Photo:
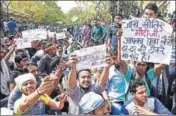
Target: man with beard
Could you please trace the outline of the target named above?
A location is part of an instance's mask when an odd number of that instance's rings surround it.
[[[133,99],[128,101],[122,108],[121,112],[123,113],[121,114],[130,115],[154,115],[161,114],[168,115],[172,115],[172,113],[157,99],[153,97],[147,97],[146,89],[145,84],[142,80],[138,79],[137,79],[133,81],[130,86],[130,92],[132,93],[133,97]]]
[[[102,94],[103,90],[104,92],[104,88],[103,86],[105,85],[107,77],[103,76],[100,76],[100,80],[93,84],[91,78],[91,71],[89,69],[85,69],[79,70],[77,73],[76,68],[77,57],[76,54],[71,54],[71,56],[67,64],[71,69],[71,70],[68,75],[68,86],[67,91],[66,93],[68,97],[69,107],[69,114],[75,115],[79,115],[80,114],[79,103],[80,99],[81,101],[82,96],[91,91],[96,92],[94,93]],[[105,60],[107,64],[104,68],[103,73],[102,71],[103,75],[105,71],[108,70],[110,69],[108,68],[112,65],[112,61],[109,55],[107,55]],[[78,78],[78,82],[77,80]]]
[[[52,59],[53,58],[56,56],[56,45],[49,43],[44,46],[44,50],[46,54],[43,56],[42,57],[39,62],[39,68],[40,72],[44,73],[49,74],[52,72],[55,67],[56,66],[53,66],[51,65]]]

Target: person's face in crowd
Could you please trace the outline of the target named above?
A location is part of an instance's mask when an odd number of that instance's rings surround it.
[[[115,16],[114,20],[115,22],[115,23],[119,24],[120,22],[121,20],[122,22],[122,18],[119,16]]]
[[[87,20],[87,25],[91,24],[91,21],[89,20]]]
[[[147,67],[147,63],[145,62],[136,62],[135,64],[136,70],[139,75],[143,75],[146,71]]]
[[[156,15],[155,11],[154,11],[150,9],[145,9],[144,13],[143,18],[156,18],[157,15]]]
[[[141,85],[143,86],[138,86],[136,89],[136,93],[134,93],[133,97],[134,95],[134,99],[138,104],[143,105],[147,100],[147,96],[146,89],[145,85]]]
[[[24,82],[22,86],[22,91],[25,95],[29,95],[35,91],[36,87],[36,83],[32,80],[27,80],[29,81]]]
[[[32,67],[31,65],[28,69],[29,73],[31,73],[36,77],[38,77],[40,74],[39,68],[38,67],[33,65]]]
[[[95,26],[98,26],[99,22],[98,20],[94,19],[93,22]]]
[[[81,71],[78,76],[79,76],[79,83],[80,87],[85,88],[85,89],[89,87],[91,84],[91,73],[87,71]]]
[[[116,55],[112,55],[111,57],[114,63],[114,66],[117,67],[118,67],[120,62],[118,61],[118,57]]]
[[[20,61],[19,66],[19,67],[23,68],[29,63],[28,58],[24,58]]]
[[[2,60],[3,59],[5,55],[4,51],[5,51],[3,47],[2,46],[1,44],[0,46],[0,60]]]
[[[56,55],[56,48],[54,48],[49,52],[53,55]]]

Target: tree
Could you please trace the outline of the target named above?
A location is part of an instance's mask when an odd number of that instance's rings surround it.
[[[11,5],[9,5],[13,8],[23,12],[27,13],[31,15],[31,18],[28,20],[31,20],[37,23],[43,23],[52,24],[56,24],[57,21],[62,21],[64,20],[64,16],[65,16],[63,12],[62,12],[60,7],[54,2],[56,1],[12,1]]]
[[[11,1],[3,1],[5,0],[1,1],[5,4],[7,11],[7,20],[9,20],[9,7],[11,3]]]

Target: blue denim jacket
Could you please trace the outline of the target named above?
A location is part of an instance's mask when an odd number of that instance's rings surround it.
[[[16,85],[15,87],[10,94],[8,101],[8,108],[12,110],[13,110],[15,101],[21,97],[22,95],[22,93]]]

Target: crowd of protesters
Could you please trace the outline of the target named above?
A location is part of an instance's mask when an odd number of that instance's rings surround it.
[[[99,17],[94,17],[93,20],[87,20],[81,28],[77,23],[72,27],[67,28],[66,32],[69,36],[63,39],[56,40],[58,39],[48,37],[46,40],[38,40],[32,42],[32,48],[21,49],[17,49],[14,40],[16,32],[23,33],[21,32],[27,29],[34,29],[35,25],[31,22],[28,28],[23,22],[20,26],[12,19],[4,26],[4,33],[9,32],[11,36],[6,40],[1,40],[0,47],[1,52],[0,55],[1,89],[0,93],[1,107],[1,111],[6,111],[6,114],[27,115],[64,115],[68,114],[75,115],[118,115],[122,114],[127,115],[151,115],[162,114],[169,115],[176,114],[176,62],[174,59],[169,65],[161,64],[154,64],[145,62],[129,61],[123,61],[120,57],[120,44],[122,33],[122,21],[124,18],[122,14],[119,13],[115,15],[114,22],[100,23]],[[73,51],[78,49],[72,43],[80,41],[82,48],[94,45],[107,44],[107,52],[105,60],[106,67],[77,70],[77,56]],[[146,4],[144,11],[143,18],[157,18],[157,14],[158,10],[157,5],[153,3]],[[170,23],[174,30],[173,34],[175,33],[176,25],[176,17],[174,16],[169,23]],[[176,41],[175,36],[173,36],[173,57],[175,57],[176,47],[175,43]],[[17,26],[19,30],[15,30]]]

